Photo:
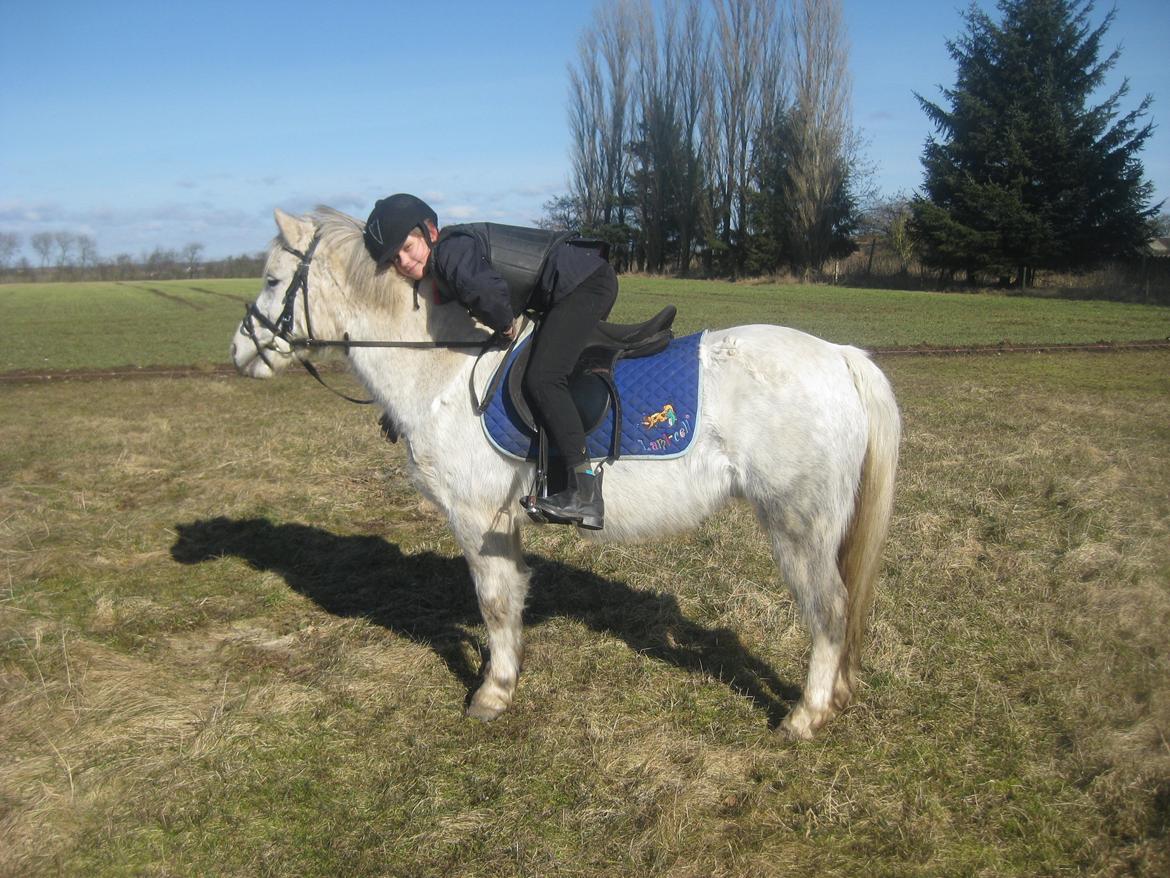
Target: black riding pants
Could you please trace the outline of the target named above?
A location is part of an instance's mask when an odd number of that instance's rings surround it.
[[[524,389],[536,417],[547,432],[550,440],[570,469],[588,461],[583,425],[569,391],[568,380],[594,327],[608,316],[616,298],[618,287],[615,271],[606,263],[547,311],[539,328],[524,380]]]

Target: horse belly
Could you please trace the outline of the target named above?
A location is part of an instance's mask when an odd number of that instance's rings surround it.
[[[726,460],[717,447],[700,435],[689,452],[681,458],[658,460],[619,460],[605,468],[603,491],[605,503],[605,527],[602,531],[582,532],[592,539],[604,542],[632,542],[692,530],[724,505],[731,493],[730,472]]]

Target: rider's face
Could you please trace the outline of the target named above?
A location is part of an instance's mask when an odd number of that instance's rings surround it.
[[[426,274],[430,248],[419,231],[415,229],[406,239],[396,256],[393,264],[396,271],[405,278],[416,281],[422,279]]]

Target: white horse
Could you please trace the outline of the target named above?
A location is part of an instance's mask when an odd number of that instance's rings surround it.
[[[790,737],[807,739],[849,701],[855,686],[861,645],[891,511],[901,422],[890,384],[864,352],[783,327],[754,325],[707,332],[699,349],[704,392],[691,451],[680,458],[661,460],[619,460],[605,468],[605,530],[580,534],[601,541],[635,541],[691,529],[733,497],[747,499],[770,538],[775,562],[794,596],[813,643],[802,698],[781,724]],[[523,658],[522,614],[531,574],[522,557],[521,526],[529,521],[518,501],[533,483],[533,465],[504,456],[489,444],[473,408],[472,389],[480,396],[503,353],[492,349],[475,368],[476,352],[455,348],[347,347],[345,351],[352,371],[405,438],[410,476],[415,486],[444,512],[469,565],[488,636],[489,653],[481,684],[470,700],[467,715],[487,721],[500,716],[513,701]],[[378,272],[363,244],[361,222],[327,207],[306,217],[275,211],[279,234],[268,253],[263,291],[232,341],[232,358],[241,374],[269,378],[296,358],[296,341],[307,338],[395,341],[485,340],[488,334],[459,304],[436,304],[427,279],[416,292],[392,271]]]

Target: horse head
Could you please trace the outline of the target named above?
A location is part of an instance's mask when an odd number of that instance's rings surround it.
[[[471,316],[461,307],[439,307],[429,278],[417,288],[392,270],[380,269],[368,253],[362,239],[364,223],[331,208],[319,207],[309,216],[295,217],[276,208],[275,218],[279,233],[269,247],[261,291],[237,328],[231,344],[231,356],[238,371],[250,377],[269,378],[283,370],[290,362],[322,349],[374,347],[478,347],[488,336],[477,337]]]
[[[279,234],[270,245],[264,269],[263,286],[255,301],[249,306],[233,337],[230,350],[233,362],[240,373],[252,377],[263,378],[272,377],[284,369],[294,358],[293,338],[309,337],[311,321],[307,291],[311,283],[318,294],[333,279],[324,277],[320,264],[314,264],[319,239],[314,223],[307,217],[294,217],[276,208],[275,218]]]

